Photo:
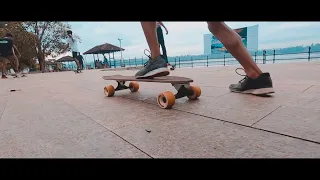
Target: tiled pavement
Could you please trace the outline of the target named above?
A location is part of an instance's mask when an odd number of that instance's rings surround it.
[[[117,85],[112,81],[106,81],[100,78],[104,75],[120,74],[127,75],[135,74],[135,70],[119,71],[111,71],[89,70],[79,74],[68,72],[36,74],[31,74],[26,78],[0,80],[0,157],[81,157],[90,158],[95,157],[118,158],[281,158],[289,157],[294,158],[320,158],[320,62],[262,65],[262,69],[271,73],[276,93],[270,97],[259,97],[248,95],[230,93],[228,89],[229,84],[237,82],[242,78],[234,72],[235,67],[197,68],[176,69],[170,75],[191,77],[202,89],[202,96],[196,101],[190,101],[186,98],[178,99],[173,109],[167,110],[160,109],[156,104],[155,98],[160,92],[174,89],[170,84],[152,83],[140,83],[140,88],[138,92],[131,94],[128,90],[117,92],[114,97],[108,98],[104,96],[103,87],[108,84]],[[20,90],[13,92],[9,91],[13,89]]]

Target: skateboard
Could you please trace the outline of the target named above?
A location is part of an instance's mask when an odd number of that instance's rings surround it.
[[[23,73],[22,72],[21,77],[27,77],[27,75]],[[14,77],[12,78],[16,78],[18,77],[14,74],[11,74],[9,75]]]
[[[74,70],[75,73],[83,73],[82,70]]]
[[[102,78],[105,80],[115,80],[118,84],[116,88],[110,85],[104,87],[104,92],[107,97],[111,97],[115,95],[115,91],[130,89],[131,92],[135,92],[139,90],[139,86],[138,81],[143,82],[166,83],[170,83],[177,91],[176,95],[172,91],[167,91],[160,93],[157,97],[157,103],[160,108],[164,109],[168,109],[172,108],[175,103],[175,100],[180,98],[187,97],[191,100],[196,100],[201,94],[201,90],[199,86],[191,86],[190,83],[194,81],[189,78],[184,77],[172,76],[168,76],[149,78],[143,78],[143,79],[132,76],[112,75],[114,76],[103,76]],[[126,81],[130,81],[129,85],[125,85]]]

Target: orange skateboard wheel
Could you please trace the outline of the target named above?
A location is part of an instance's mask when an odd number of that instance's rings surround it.
[[[138,83],[134,81],[135,82],[130,82],[129,87],[129,88],[131,92],[135,92],[139,90],[139,84]]]
[[[190,100],[194,100],[198,98],[201,94],[201,90],[199,86],[189,86],[189,90],[192,90],[193,94],[188,96],[187,96]]]
[[[175,96],[172,92],[168,91],[164,92],[158,95],[157,100],[158,105],[163,109],[168,109],[172,107],[175,103]]]
[[[111,97],[114,96],[115,92],[115,90],[113,86],[111,85],[107,86],[104,87],[104,92],[107,97]]]

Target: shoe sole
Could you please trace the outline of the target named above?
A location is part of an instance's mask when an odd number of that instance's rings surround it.
[[[167,67],[163,67],[165,68],[159,68],[149,72],[143,76],[138,76],[135,78],[152,78],[157,77],[168,76],[170,73]]]
[[[241,93],[246,94],[261,95],[265,95],[275,93],[274,89],[272,88],[261,88],[259,89],[252,89],[244,91],[232,91],[231,89],[231,92]]]

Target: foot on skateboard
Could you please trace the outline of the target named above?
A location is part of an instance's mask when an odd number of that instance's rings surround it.
[[[167,63],[165,59],[160,55],[156,59],[152,60],[150,57],[149,61],[147,61],[144,67],[139,71],[135,74],[136,78],[151,78],[165,76],[169,75],[170,73],[167,67]]]

